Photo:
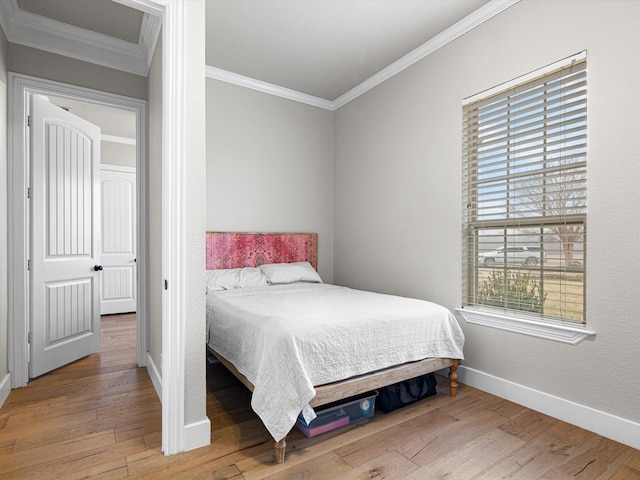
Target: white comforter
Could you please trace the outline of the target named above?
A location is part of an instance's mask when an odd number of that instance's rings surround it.
[[[314,385],[321,385],[392,366],[429,357],[463,358],[463,333],[451,312],[442,306],[425,301],[362,291],[325,284],[296,283],[292,284],[209,292],[207,296],[207,312],[210,346],[233,364],[255,386],[251,405],[275,440],[280,440],[289,432],[301,410],[315,395]]]

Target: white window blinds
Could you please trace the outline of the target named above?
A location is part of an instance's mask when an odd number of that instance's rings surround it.
[[[585,323],[585,290],[587,195],[586,171],[587,163],[587,94],[586,59],[582,56],[554,70],[538,76],[528,76],[528,80],[463,106],[463,204],[465,237],[463,264],[463,306],[496,309],[521,316],[534,316]]]

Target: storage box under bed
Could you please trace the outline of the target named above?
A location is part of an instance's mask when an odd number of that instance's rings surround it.
[[[298,417],[296,425],[307,437],[312,437],[335,429],[373,415],[375,408],[375,399],[379,392],[375,391],[322,406],[316,412],[317,418],[307,424],[301,413]]]

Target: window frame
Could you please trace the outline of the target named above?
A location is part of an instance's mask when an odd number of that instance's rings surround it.
[[[463,298],[462,307],[455,309],[469,324],[482,325],[541,338],[545,338],[574,345],[596,333],[586,328],[586,316],[583,316],[581,323],[564,318],[548,317],[543,314],[529,314],[525,311],[517,308],[493,307],[476,302],[479,271],[478,252],[478,235],[482,228],[488,229],[494,226],[505,231],[516,228],[517,222],[507,219],[486,222],[486,227],[478,227],[478,221],[468,221],[466,208],[464,208],[462,265],[463,271],[462,290]],[[463,100],[463,107],[498,96],[508,90],[566,68],[576,63],[586,61],[586,51],[564,59]],[[574,215],[570,222],[584,226],[583,235],[586,235],[586,211],[579,215]],[[583,265],[583,305],[586,310],[586,256]],[[534,225],[542,230],[546,222],[538,218]],[[467,198],[468,193],[463,187],[463,198]],[[465,169],[468,153],[464,152]],[[508,271],[506,257],[504,271]],[[475,240],[470,240],[475,232]],[[474,302],[466,300],[474,297]],[[540,271],[545,272],[541,264]],[[464,135],[468,134],[465,127]],[[473,191],[477,198],[477,191]],[[468,232],[471,227],[473,233]],[[471,289],[477,289],[471,293]]]

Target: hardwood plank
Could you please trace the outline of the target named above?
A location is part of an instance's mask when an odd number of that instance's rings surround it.
[[[531,440],[552,427],[556,422],[558,421],[550,417],[535,411],[526,410],[501,426],[500,429],[523,440]]]
[[[217,468],[209,464],[194,468],[189,467],[188,471],[178,473],[165,478],[179,480],[244,480],[244,478],[239,472],[235,465],[226,465],[220,468]]]
[[[80,425],[95,421],[97,412],[93,409],[74,413],[70,413],[63,415],[57,415],[44,421],[34,421],[22,424],[14,421],[10,418],[10,424],[0,431],[0,441],[10,438],[14,438],[18,439],[47,432],[54,430],[59,430],[77,425]]]
[[[216,444],[216,449],[221,455],[225,455],[234,451],[247,449],[257,445],[261,445],[266,443],[273,444],[273,439],[259,419],[255,416],[250,420],[220,428],[214,428],[212,432],[212,442]]]
[[[417,471],[412,475],[406,476],[407,480],[421,480],[433,478],[471,479],[498,461],[504,456],[522,447],[525,442],[497,429],[492,429],[457,449],[450,451]]]
[[[504,423],[505,418],[487,409],[481,409],[471,416],[467,416],[455,423],[445,426],[434,433],[433,437],[427,445],[410,459],[419,465],[423,466],[427,466],[437,461],[442,457],[447,455],[451,452],[465,449],[468,444],[474,441],[479,437],[496,430]]]
[[[93,449],[106,446],[113,445],[115,442],[113,430],[91,434],[71,440],[64,440],[51,445],[47,445],[17,452],[2,458],[0,465],[0,474],[7,475],[25,468],[31,468],[35,465],[41,465],[44,470],[49,471],[51,466],[60,464],[66,458],[75,455],[82,455]]]
[[[144,435],[145,444],[149,450],[159,448],[161,448],[162,442],[162,433],[160,429],[149,434]]]
[[[127,464],[130,476],[139,476],[141,473],[160,468],[166,469],[169,464],[173,461],[172,456],[164,456],[159,445],[155,448],[147,448],[143,451],[131,454],[127,456]]]
[[[289,468],[283,471],[262,477],[261,478],[268,480],[290,480],[293,478],[302,478],[305,480],[320,480],[349,478],[353,472],[351,467],[333,452],[330,452],[305,462]]]
[[[596,437],[591,441],[577,449],[567,462],[552,471],[551,473],[558,471],[579,480],[593,480],[603,478],[607,478],[623,465],[625,461],[630,455],[629,448],[617,442],[600,437]]]
[[[3,420],[0,424],[1,425],[0,429],[6,425],[9,417],[15,415],[31,412],[36,412],[40,410],[47,410],[54,409],[58,406],[65,405],[67,401],[67,396],[63,395],[58,397],[48,397],[38,401],[27,395],[23,395],[21,400],[19,393],[24,393],[21,389],[12,391],[10,397],[12,401],[11,403],[8,402],[8,398],[3,407],[3,411],[10,411],[10,413],[6,413],[1,416]],[[15,391],[17,394],[13,395]]]
[[[455,418],[436,410],[421,415],[414,419],[394,425],[387,429],[375,435],[370,435],[335,450],[335,452],[351,465],[355,467],[363,464],[381,456],[391,450],[397,451],[408,458],[412,458],[433,441],[434,437],[446,426],[457,422]]]
[[[521,414],[527,410],[527,408],[504,399],[497,397],[493,397],[491,401],[487,400],[491,404],[486,407],[494,412],[506,417],[511,418],[515,417]]]
[[[545,435],[539,435],[530,442],[525,443],[522,447],[510,453],[474,477],[474,480],[493,480],[497,478],[523,479],[537,478],[558,465],[564,463],[569,455],[576,448],[570,445],[565,444],[552,437]]]
[[[31,434],[35,430],[30,430],[24,435],[16,439],[12,453],[17,453],[23,451],[29,451],[40,447],[44,447],[48,446],[53,447],[61,442],[84,437],[104,432],[106,428],[99,428],[92,422],[71,425],[60,429],[54,429],[43,431],[37,434]],[[106,430],[112,430],[108,428]]]
[[[12,453],[15,445],[16,440],[14,439],[6,439],[8,440],[0,441],[0,462],[2,456],[8,455]]]
[[[640,479],[640,470],[635,469],[625,465],[623,465],[615,471],[609,480],[635,480]]]
[[[96,424],[114,427],[116,428],[128,425],[135,422],[142,422],[148,419],[157,417],[161,412],[161,405],[157,398],[144,402],[124,403],[120,405],[109,405],[103,408],[96,409]]]
[[[544,433],[572,445],[582,445],[594,439],[598,435],[576,426],[565,423],[565,422],[558,421]]]
[[[397,451],[393,450],[353,469],[352,473],[340,478],[346,480],[361,480],[374,478],[378,480],[390,480],[401,479],[416,471],[419,467]]]
[[[190,456],[185,455],[180,461],[175,461],[162,467],[144,470],[140,470],[140,473],[131,477],[152,478],[155,480],[163,480],[168,479],[172,480],[179,479],[189,480],[198,478],[219,480],[228,479],[234,479],[239,480],[243,478],[233,460],[226,456],[221,458],[215,458],[215,449],[210,449],[209,453]]]
[[[218,453],[214,447],[204,447],[195,452],[186,452],[182,454],[169,456],[163,455],[159,448],[140,453],[127,458],[130,477],[135,478],[153,478],[154,480],[171,479],[179,477],[189,478],[189,475],[195,472],[199,477],[205,473],[209,474],[202,478],[225,478],[224,475],[229,475],[233,478],[239,476],[239,471],[235,464],[233,457],[228,456],[218,457]]]
[[[630,454],[626,461],[626,464],[634,469],[639,470],[640,470],[640,450],[638,450],[630,449]]]
[[[143,440],[138,438],[130,441],[117,444],[106,445],[82,452],[74,452],[54,463],[38,463],[24,468],[16,472],[12,472],[12,476],[16,474],[25,475],[29,478],[55,478],[74,479],[91,478],[103,476],[123,479],[122,472],[126,478],[128,472],[126,458],[127,452],[141,451],[145,448]]]
[[[492,411],[493,404],[491,398],[486,398],[481,395],[474,395],[461,398],[455,402],[450,402],[440,408],[441,412],[449,415],[459,420],[463,420],[468,417],[471,417],[482,411]],[[496,412],[493,412],[500,417],[503,421],[507,421],[509,419]]]
[[[114,428],[116,443],[119,443],[131,439],[140,437],[144,439],[147,436],[154,433],[161,434],[161,420],[159,423],[158,415],[155,415],[143,421],[137,421],[129,424]]]
[[[80,417],[80,422],[85,422],[87,418],[96,418],[96,404],[94,403],[75,405],[70,405],[66,402],[49,405],[45,408],[40,408],[33,410],[12,414],[7,423],[5,430],[22,429],[26,426],[33,423],[42,424],[42,422],[52,422],[52,428],[57,428],[57,424],[68,424],[73,422],[72,417]],[[41,428],[39,424],[37,428]]]

